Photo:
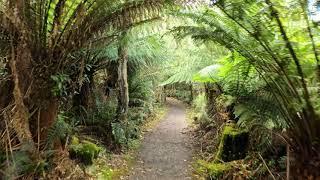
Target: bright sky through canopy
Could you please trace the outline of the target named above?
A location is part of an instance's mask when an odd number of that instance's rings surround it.
[[[320,1],[318,0],[309,0],[309,4],[308,7],[310,14],[311,19],[316,22],[320,22]]]

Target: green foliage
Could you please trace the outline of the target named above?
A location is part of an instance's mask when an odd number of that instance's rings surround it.
[[[134,75],[130,76],[129,81],[129,100],[130,98],[129,106],[138,107],[143,107],[147,106],[151,107],[154,102],[154,85],[153,80],[149,80],[151,79],[141,77],[141,75],[137,74],[139,75]]]
[[[11,155],[7,158],[9,158],[7,162],[8,163],[3,166],[1,166],[3,170],[4,176],[1,178],[8,179],[12,179],[18,176],[29,174],[39,174],[43,173],[45,169],[47,169],[48,163],[42,160],[37,162],[35,162],[29,157],[28,152],[24,151],[13,151]]]
[[[114,173],[112,169],[111,168],[108,168],[104,169],[101,173],[101,175],[99,175],[98,179],[105,180],[112,180],[113,178]]]
[[[64,112],[60,112],[62,113],[59,113],[55,122],[52,127],[48,130],[48,133],[46,141],[46,147],[49,149],[51,149],[56,141],[58,141],[65,140],[67,136],[71,134],[73,129],[73,126],[70,120],[71,119],[67,117]]]
[[[197,82],[206,83],[213,83],[219,81],[218,73],[221,66],[217,64],[213,65],[211,65],[204,68],[197,73],[193,76],[193,81]]]
[[[145,122],[145,121],[148,117],[153,111],[154,110],[150,110],[149,107],[145,106],[146,107],[142,107],[130,108],[129,111],[128,116],[128,120],[129,122],[127,132],[128,130],[128,138],[133,139],[138,139],[140,135],[140,128]]]
[[[26,152],[18,151],[13,154],[13,159],[11,159],[12,166],[8,167],[8,169],[6,169],[6,174],[10,176],[6,178],[14,177],[12,176],[18,175],[25,174],[29,172],[32,172],[34,168],[34,164],[27,154]]]
[[[206,174],[206,179],[212,180],[216,180],[221,179],[223,178],[224,174],[231,170],[231,165],[227,163],[217,163],[207,162],[202,160],[198,160],[197,162],[196,169],[197,173],[202,174]]]
[[[115,139],[116,143],[123,145],[125,145],[127,142],[126,131],[128,131],[128,129],[126,129],[127,124],[117,123],[112,123],[112,133]]]
[[[98,101],[97,106],[96,108],[91,111],[88,111],[86,116],[84,117],[79,117],[77,118],[81,119],[82,123],[88,125],[88,126],[93,125],[104,126],[110,124],[115,118],[116,117],[117,105],[116,99],[113,97],[112,96],[109,100],[103,103]]]
[[[94,162],[92,161],[97,158],[102,149],[102,148],[91,142],[87,141],[84,140],[80,142],[78,138],[74,136],[73,135],[69,148],[70,156],[71,158],[75,158],[79,160],[86,165],[90,165]]]
[[[52,92],[54,96],[58,96],[58,97],[62,96],[67,95],[67,86],[69,82],[70,84],[70,80],[71,80],[67,74],[59,74],[55,75],[52,75],[51,78],[54,82],[54,85],[52,89]]]
[[[216,126],[206,107],[210,105],[227,107],[234,107],[228,113],[235,114],[238,127],[249,129],[252,137],[261,138],[260,143],[255,145],[264,148],[266,144],[271,144],[271,132],[286,130],[286,140],[292,150],[301,162],[306,161],[319,155],[320,124],[319,83],[319,25],[313,24],[308,17],[306,2],[294,0],[286,1],[273,0],[255,1],[224,0],[212,1],[210,6],[187,9],[174,15],[184,18],[172,32],[175,37],[160,35],[154,32],[156,26],[148,24],[162,16],[165,4],[170,4],[174,1],[128,0],[117,1],[95,0],[48,0],[19,2],[10,0],[0,0],[0,57],[16,57],[6,60],[0,59],[0,83],[5,82],[4,78],[11,77],[10,71],[4,68],[11,64],[14,59],[19,66],[17,76],[21,82],[26,74],[30,75],[30,79],[26,76],[26,84],[31,83],[30,87],[20,87],[26,97],[24,102],[29,113],[40,107],[45,99],[36,98],[40,103],[33,101],[33,94],[40,94],[47,99],[46,93],[51,93],[59,100],[73,95],[78,86],[90,81],[89,74],[93,76],[102,74],[99,70],[108,69],[102,77],[109,80],[112,73],[117,74],[112,65],[119,59],[118,50],[122,41],[127,41],[129,90],[129,103],[128,122],[115,122],[117,115],[117,104],[115,99],[108,99],[106,103],[96,99],[97,108],[86,110],[84,114],[76,114],[74,119],[66,113],[59,113],[55,122],[48,132],[46,147],[51,149],[56,140],[65,140],[72,132],[76,125],[101,128],[103,135],[111,134],[116,142],[121,145],[126,145],[139,137],[140,127],[154,109],[156,88],[159,84],[166,87],[172,85],[175,90],[170,95],[187,102],[191,101],[190,84],[201,83],[214,83],[221,88],[222,95],[207,103],[202,89],[193,102],[198,122],[202,127]],[[245,156],[238,153],[240,142],[244,147],[247,132],[241,131],[227,125],[223,132],[218,154],[225,161]],[[101,150],[94,143],[72,139],[71,153],[89,165]],[[8,172],[19,175],[34,169],[43,169],[43,163],[35,167],[23,150],[13,154],[12,167],[8,167]],[[203,164],[211,179],[219,179],[230,166],[221,164]],[[112,172],[107,169],[103,174],[106,179],[111,178]],[[71,103],[67,102],[58,108],[68,109]],[[140,33],[138,27],[142,24],[147,24],[142,28],[149,29]],[[30,119],[30,126],[33,130],[34,119],[33,115]],[[268,165],[275,166],[276,162],[270,160]],[[0,165],[3,158],[0,153]],[[125,31],[126,37],[121,36]]]
[[[177,99],[186,103],[190,104],[192,100],[191,94],[191,90],[190,85],[192,84],[188,84],[181,82],[183,83],[178,83],[167,85],[163,88],[165,88],[165,92],[167,97],[173,97]]]
[[[198,81],[197,78],[201,79],[200,77],[193,77],[195,76],[199,76],[199,71],[207,66],[217,66],[212,64],[219,61],[216,60],[226,55],[227,51],[226,49],[216,44],[211,43],[205,44],[207,45],[193,43],[190,38],[186,38],[177,43],[173,58],[174,61],[169,63],[168,64],[167,72],[165,71],[168,77],[161,85],[166,85],[178,83],[185,83],[190,84],[191,82]],[[207,72],[203,72],[208,76],[210,75]],[[211,80],[211,77],[207,77],[207,80]],[[209,72],[211,76],[215,73]],[[202,70],[205,71],[207,70]]]
[[[176,37],[181,38],[191,35],[194,39],[204,42],[216,42],[233,52],[230,58],[233,62],[221,68],[228,67],[227,72],[231,70],[232,77],[224,72],[227,81],[221,80],[225,91],[235,96],[235,103],[240,105],[237,112],[242,116],[241,120],[243,125],[251,119],[257,124],[262,123],[263,126],[285,128],[289,131],[288,141],[298,154],[318,154],[315,149],[319,149],[313,144],[318,144],[319,136],[319,114],[316,103],[311,99],[320,97],[312,94],[309,87],[317,86],[319,68],[319,59],[317,49],[319,36],[315,35],[320,31],[316,28],[311,26],[307,15],[305,3],[301,1],[289,1],[283,2],[266,0],[257,2],[253,1],[240,1],[224,0],[215,2],[212,7],[207,7],[197,12],[183,11],[181,15],[192,20],[195,24],[180,26],[174,30]],[[317,80],[313,81],[316,76]]]
[[[184,102],[190,103],[189,102],[191,101],[190,96],[190,92],[189,90],[181,89],[176,89],[175,94],[172,96],[174,97]]]

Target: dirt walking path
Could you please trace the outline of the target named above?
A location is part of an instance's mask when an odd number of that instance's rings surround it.
[[[169,109],[167,114],[161,122],[155,127],[153,131],[145,134],[141,149],[138,155],[136,166],[133,169],[133,173],[129,176],[129,180],[186,180],[191,179],[190,172],[190,162],[192,158],[192,148],[188,135],[185,133],[187,126],[185,108],[182,103],[172,99],[168,99],[168,107]]]

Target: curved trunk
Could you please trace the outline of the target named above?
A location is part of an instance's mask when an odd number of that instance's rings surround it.
[[[11,124],[10,124],[15,131],[18,139],[22,145],[26,147],[26,150],[30,153],[32,157],[35,157],[36,147],[35,149],[35,144],[33,140],[29,122],[29,110],[27,106],[24,101],[28,90],[30,85],[29,84],[31,81],[30,75],[28,73],[28,67],[30,67],[31,60],[30,56],[29,51],[23,51],[23,46],[19,44],[16,51],[12,51],[12,54],[10,60],[10,66],[12,78],[14,86],[12,92],[13,96],[14,106],[11,110],[11,112],[8,111],[5,113],[7,118],[11,120]]]

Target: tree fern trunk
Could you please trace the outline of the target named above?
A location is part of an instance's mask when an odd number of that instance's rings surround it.
[[[128,59],[127,48],[125,44],[121,44],[119,47],[118,52],[119,57],[118,62],[118,87],[119,91],[118,98],[118,111],[119,119],[121,122],[125,122],[127,121],[127,117],[129,100],[128,82],[127,67]]]
[[[74,95],[73,100],[73,106],[76,110],[77,112],[81,113],[82,108],[86,110],[91,109],[89,108],[94,108],[95,105],[94,100],[93,88],[94,88],[93,76],[92,74],[88,74],[89,82],[87,81],[85,81],[82,85],[78,94]]]
[[[25,102],[25,97],[29,88],[29,84],[31,81],[31,77],[28,70],[31,64],[30,51],[26,50],[23,44],[18,44],[15,50],[13,47],[15,46],[11,45],[12,49],[9,61],[11,72],[13,84],[13,88],[11,93],[13,94],[13,100],[14,106],[11,110],[6,112],[6,117],[8,121],[6,122],[11,122],[10,125],[14,130],[20,143],[23,146],[27,147],[26,149],[32,157],[35,157],[36,150],[32,135],[30,128],[30,117],[28,105]]]
[[[57,99],[53,98],[48,100],[44,103],[44,107],[40,109],[40,113],[39,120],[40,124],[39,125],[40,130],[40,134],[37,133],[40,139],[40,143],[43,145],[40,147],[44,147],[43,144],[44,146],[46,142],[44,141],[46,140],[48,135],[48,131],[54,124],[56,120],[58,112],[58,106],[59,104]],[[56,141],[54,145],[56,150],[61,148],[61,146],[60,142]]]
[[[128,115],[129,99],[128,78],[127,66],[128,60],[128,56],[127,47],[124,39],[122,41],[119,46],[118,53],[118,58],[119,56],[118,63],[118,83],[117,81],[118,87],[118,98],[117,119],[122,125],[122,127],[124,127],[127,146],[128,148]]]
[[[307,162],[299,162],[296,160],[294,160],[298,162],[292,162],[294,163],[290,168],[290,179],[304,180],[305,179],[312,180],[316,180],[320,179],[320,170],[319,172],[320,166],[320,157],[312,157],[314,158],[310,158]],[[300,157],[298,156],[300,155],[296,156],[294,157]]]
[[[218,109],[216,101],[216,99],[222,92],[218,85],[216,84],[207,83],[206,85],[205,83],[205,92],[207,103],[207,108],[206,106],[208,116],[211,118],[214,118],[214,120],[219,121],[220,119],[218,117]],[[221,122],[217,122],[218,124],[223,123]]]

